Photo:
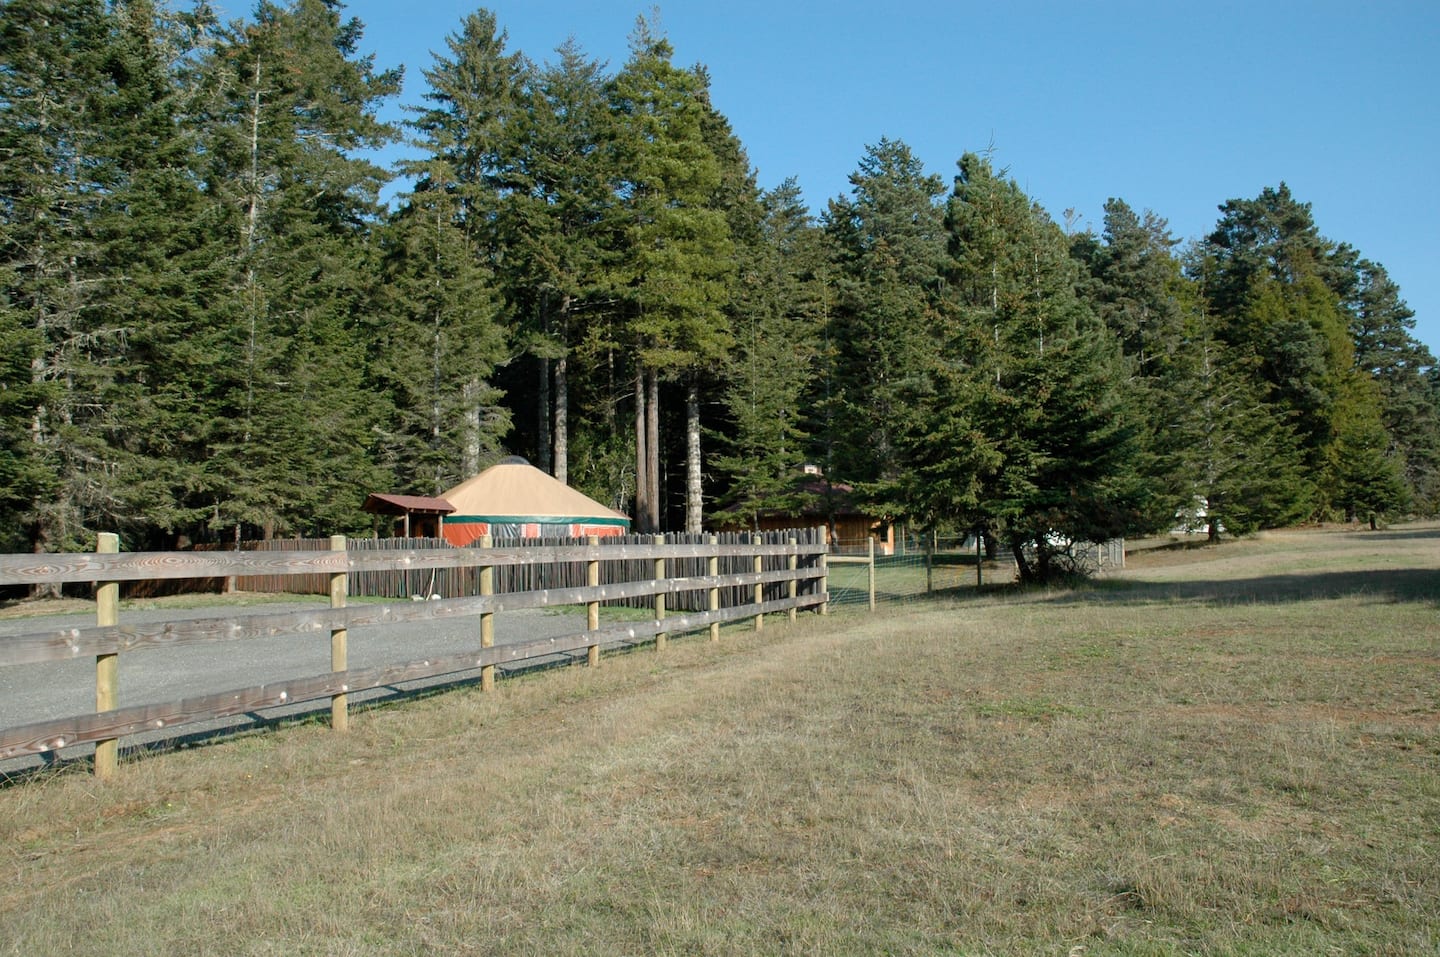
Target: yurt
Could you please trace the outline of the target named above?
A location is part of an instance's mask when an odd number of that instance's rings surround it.
[[[465,547],[486,533],[495,540],[519,538],[609,536],[626,534],[631,524],[628,517],[593,500],[526,462],[523,458],[511,457],[443,493],[442,498],[454,507],[454,511],[443,519],[443,537],[452,545]]]

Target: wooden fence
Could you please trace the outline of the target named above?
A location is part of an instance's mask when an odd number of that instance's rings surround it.
[[[103,534],[96,553],[0,555],[0,585],[96,583],[97,626],[0,637],[0,667],[94,657],[96,664],[96,712],[0,730],[0,760],[51,752],[82,743],[96,744],[95,773],[103,778],[114,774],[121,737],[329,698],[334,728],[346,728],[348,694],[404,682],[479,672],[482,688],[493,686],[495,667],[585,650],[589,664],[598,663],[600,648],[652,638],[661,649],[668,635],[707,629],[716,641],[721,623],[751,619],[758,630],[767,614],[827,609],[826,558],[818,530],[804,530],[746,542],[638,540],[606,544],[592,538],[584,544],[462,548],[354,548],[338,535],[327,550],[119,553],[117,537]],[[163,703],[117,707],[117,655],[133,649],[329,632],[331,643],[331,672]],[[120,582],[279,577],[314,575],[328,582],[330,608],[125,625],[118,616]],[[358,670],[347,668],[347,632],[352,627],[450,619],[479,616],[479,647],[463,653]],[[394,577],[396,572],[429,576],[463,571],[467,591],[432,600],[346,606],[350,583],[370,573]],[[567,635],[494,646],[493,615],[501,611],[585,605],[587,629]],[[654,620],[599,626],[601,602],[638,599],[654,609]],[[506,591],[505,582],[532,585],[523,571],[568,568],[566,582]],[[701,608],[676,615],[672,596],[704,601]]]
[[[350,574],[349,593],[352,597],[406,598],[453,597],[478,593],[480,569],[474,566],[439,568],[379,568]],[[586,563],[536,561],[495,567],[495,592],[511,593],[586,585]],[[313,574],[259,574],[235,580],[234,587],[241,591],[311,595],[327,595],[330,583],[325,575]],[[600,538],[601,547],[611,548],[657,544],[678,545],[707,545],[713,537],[722,545],[756,545],[755,533],[686,534],[670,532],[660,537],[635,535]],[[398,550],[453,549],[445,540],[429,538],[394,539],[348,538],[347,550],[387,552]],[[651,574],[645,559],[615,559],[602,563],[600,585],[636,581]],[[280,539],[242,543],[242,551],[328,551],[331,546],[327,539]],[[799,545],[823,545],[823,529],[810,528],[758,533],[759,544],[782,545],[794,540]],[[494,544],[522,548],[572,548],[587,545],[586,538],[542,538],[515,541],[501,540]],[[708,591],[692,589],[670,596],[671,610],[704,611],[708,606]],[[684,578],[707,574],[705,557],[673,559],[670,568],[671,577]],[[728,575],[753,571],[748,554],[721,555],[719,574]],[[616,597],[601,603],[607,606],[649,607],[645,597]],[[749,598],[741,586],[733,586],[723,597],[726,608]],[[763,570],[772,571],[783,568],[783,556],[765,556]],[[784,583],[766,585],[769,598],[780,598]]]

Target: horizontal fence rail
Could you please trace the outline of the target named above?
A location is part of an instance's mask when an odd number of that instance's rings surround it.
[[[331,698],[333,724],[343,730],[347,695],[399,683],[453,676],[584,652],[593,665],[601,648],[654,638],[659,649],[666,636],[709,628],[714,639],[720,624],[751,619],[758,630],[767,614],[827,609],[826,560],[822,529],[807,529],[756,536],[670,536],[686,540],[626,539],[618,541],[463,548],[366,545],[346,548],[160,553],[105,552],[88,554],[0,556],[0,585],[97,583],[97,624],[0,637],[0,667],[94,658],[97,664],[97,712],[0,729],[0,760],[46,753],[84,743],[96,744],[96,774],[113,774],[113,747],[120,737]],[[117,706],[114,664],[117,656],[143,648],[165,649],[200,643],[233,642],[287,635],[328,637],[332,650],[332,671],[159,703]],[[113,583],[195,579],[224,580],[255,578],[304,578],[325,582],[332,607],[280,613],[246,613],[148,623],[122,623],[104,596],[118,605]],[[473,650],[359,669],[345,667],[345,643],[349,628],[479,617],[478,642]],[[346,605],[347,589],[357,577],[369,575],[393,585],[417,570],[459,571],[469,591],[423,601]],[[566,635],[494,645],[492,618],[498,612],[579,605],[588,608],[586,629]],[[636,603],[654,610],[654,620],[599,625],[600,603]],[[501,588],[494,574],[505,568],[519,571],[505,584],[524,586],[542,578],[556,583],[550,587]],[[102,748],[112,756],[102,764]]]

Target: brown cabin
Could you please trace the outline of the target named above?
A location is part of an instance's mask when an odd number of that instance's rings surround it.
[[[442,538],[444,517],[456,510],[446,499],[419,496],[381,493],[371,493],[366,498],[363,509],[374,514],[391,517],[388,537],[417,538]]]
[[[876,538],[876,554],[889,555],[895,554],[895,525],[888,520],[869,513],[856,503],[852,486],[828,481],[813,467],[807,465],[807,470],[795,487],[807,505],[788,511],[774,510],[763,512],[757,517],[758,532],[822,526],[825,530],[827,545],[836,550],[864,552],[872,535]],[[735,521],[733,516],[717,515],[716,522],[717,530],[727,531],[749,530],[749,521]]]

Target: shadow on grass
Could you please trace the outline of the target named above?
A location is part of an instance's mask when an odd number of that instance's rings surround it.
[[[1378,530],[1358,529],[1350,533],[1353,537],[1365,540],[1387,541],[1392,540],[1440,540],[1440,527],[1432,528],[1400,530]]]
[[[1418,603],[1440,608],[1440,570],[1408,568],[1391,570],[1280,574],[1229,580],[1195,580],[1179,582],[1153,582],[1141,580],[1115,580],[1096,582],[1075,591],[1049,596],[1058,601],[1097,601],[1143,604],[1167,601],[1216,605],[1285,603],[1353,597],[1365,598],[1384,603]]]

